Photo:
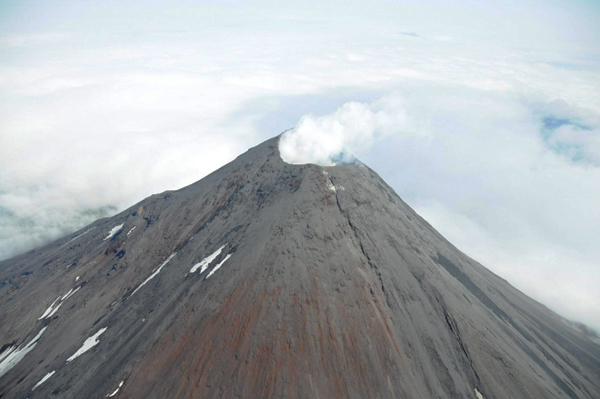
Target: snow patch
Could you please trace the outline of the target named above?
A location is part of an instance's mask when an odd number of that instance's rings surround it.
[[[123,222],[123,224],[113,227],[113,228],[103,240],[104,241],[105,241],[112,238],[113,237],[123,228],[124,224]]]
[[[474,389],[477,399],[484,399],[483,395],[479,392],[477,388],[474,388]]]
[[[107,395],[106,397],[112,397],[116,395],[119,390],[122,386],[124,382],[125,381],[121,381],[119,385],[116,390],[112,393]]]
[[[190,269],[190,273],[194,273],[198,268],[201,268],[200,274],[204,272],[208,267],[211,262],[220,254],[223,249],[227,244],[225,244],[214,252],[214,253],[205,258],[200,262],[195,265]]]
[[[80,277],[78,275],[75,280],[77,282],[78,281]]]
[[[39,340],[48,327],[46,326],[26,345],[22,349],[18,349],[15,347],[10,347],[6,349],[6,352],[1,355],[0,370],[0,378],[5,374],[24,358],[26,354],[33,350]]]
[[[134,226],[128,231],[127,236],[129,236],[137,226]]]
[[[61,301],[62,301],[68,297],[71,293],[73,290],[72,288],[66,295],[62,297]]]
[[[59,303],[57,307],[53,309],[51,313],[46,316],[46,318],[49,318],[55,314],[58,309],[59,309],[62,304],[62,303],[63,302]]]
[[[61,298],[60,295],[59,296],[50,306],[43,314],[38,320],[45,319],[43,318],[49,317],[49,315],[53,310],[53,308],[56,302]]]
[[[228,254],[218,265],[216,265],[206,277],[206,279],[207,279],[213,274],[228,260],[231,255],[232,254]]]
[[[9,355],[16,350],[16,347],[8,347],[4,352],[0,354],[0,363]]]
[[[52,371],[44,376],[32,389],[32,391],[36,389],[37,388],[51,377],[55,372],[56,371]]]
[[[61,302],[67,299],[71,296],[75,294],[81,287],[82,286],[78,287],[74,290],[72,290],[64,297],[63,298],[61,301]]]
[[[81,348],[73,355],[67,359],[67,362],[70,362],[83,354],[99,343],[98,337],[102,334],[108,329],[106,328],[102,328],[102,329],[92,336],[86,339]]]
[[[134,291],[130,296],[130,297],[134,295],[139,289],[156,276],[161,270],[176,254],[176,252],[173,252],[168,258],[168,259],[163,262],[160,266],[153,270],[153,273],[141,284]]]
[[[38,320],[41,320],[45,318],[49,318],[55,314],[58,309],[59,309],[63,302],[78,291],[81,287],[81,286],[71,290],[61,298],[60,294],[59,296],[50,306]],[[54,307],[55,305],[60,299],[60,304],[59,302],[58,306]],[[77,276],[76,280],[80,278],[78,277]]]
[[[336,187],[330,182],[327,187],[330,191],[336,192]]]

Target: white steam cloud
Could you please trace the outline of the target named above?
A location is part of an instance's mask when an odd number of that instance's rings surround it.
[[[279,142],[279,148],[282,159],[286,162],[292,164],[300,164],[311,163],[325,166],[329,166],[342,162],[348,162],[352,160],[354,154],[369,148],[379,139],[394,134],[399,134],[407,129],[407,119],[402,100],[399,96],[389,96],[369,104],[353,102],[346,103],[337,109],[334,113],[322,116],[306,115],[302,117],[294,128],[283,134]]]

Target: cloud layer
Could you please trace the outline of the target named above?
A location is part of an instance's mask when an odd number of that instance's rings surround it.
[[[258,142],[287,130],[284,153],[289,162],[332,163],[352,153],[380,173],[404,199],[458,247],[536,299],[570,317],[600,328],[600,271],[597,266],[600,217],[595,199],[600,197],[600,56],[599,6],[577,1],[546,2],[501,0],[492,5],[461,2],[380,3],[367,9],[362,2],[315,2],[301,8],[272,2],[232,5],[217,3],[182,3],[177,7],[163,3],[109,2],[104,8],[82,3],[2,5],[0,17],[0,260],[83,227],[95,218],[121,210],[151,194],[194,182]]]

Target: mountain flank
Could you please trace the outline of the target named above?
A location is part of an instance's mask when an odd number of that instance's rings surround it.
[[[280,159],[277,136],[253,148],[205,178],[185,188],[154,195],[111,218],[100,219],[80,231],[0,264],[0,398],[373,398],[515,398],[600,398],[600,346],[547,308],[533,300],[458,250],[417,214],[371,169],[359,162],[329,167],[287,164]]]

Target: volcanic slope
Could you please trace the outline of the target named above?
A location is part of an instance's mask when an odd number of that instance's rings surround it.
[[[560,317],[522,293],[456,249],[400,199],[378,175],[359,162],[331,167],[286,164],[280,159],[276,137],[252,149],[200,181],[182,189],[151,196],[114,217],[98,220],[80,231],[48,245],[0,263],[0,397],[5,398],[249,398],[589,398],[600,398],[600,347],[564,323]]]

